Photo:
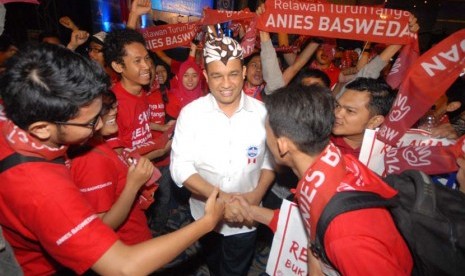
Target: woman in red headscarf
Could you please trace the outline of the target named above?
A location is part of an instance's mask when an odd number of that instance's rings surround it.
[[[176,76],[178,83],[177,87],[171,91],[179,100],[181,104],[181,108],[185,106],[196,99],[204,95],[204,92],[202,86],[203,81],[202,80],[203,76],[200,68],[192,59],[188,59],[181,64],[179,71]]]

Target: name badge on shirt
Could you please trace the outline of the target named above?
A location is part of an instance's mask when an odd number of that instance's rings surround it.
[[[259,151],[259,150],[257,146],[249,146],[247,150],[247,155],[248,159],[247,164],[255,164],[257,160],[256,161]]]

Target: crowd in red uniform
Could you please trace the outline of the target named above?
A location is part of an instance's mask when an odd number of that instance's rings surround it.
[[[280,180],[267,182],[265,200],[273,197],[276,203],[262,207],[241,195],[224,192],[221,186],[209,193],[204,217],[173,233],[165,233],[170,211],[181,203],[173,196],[176,188],[170,172],[172,136],[186,134],[173,132],[183,108],[212,93],[221,110],[231,104],[223,102],[225,87],[217,97],[213,84],[222,74],[210,74],[215,62],[229,69],[233,67],[231,60],[207,62],[197,56],[201,52],[193,42],[187,60],[178,61],[161,52],[149,53],[142,36],[135,30],[137,17],[150,11],[149,1],[134,1],[126,29],[91,35],[86,57],[71,51],[87,42],[89,35],[83,31],[74,31],[68,48],[42,43],[38,46],[18,48],[4,35],[0,51],[2,74],[0,82],[3,104],[0,115],[0,159],[5,160],[16,154],[34,157],[41,160],[21,162],[1,171],[0,204],[0,224],[8,249],[0,255],[0,272],[33,275],[47,275],[73,272],[80,274],[91,269],[100,274],[147,274],[160,268],[205,234],[214,230],[220,221],[245,226],[258,222],[275,228],[280,200],[293,194]],[[269,114],[265,122],[267,150],[273,157],[277,168],[283,165],[291,168],[301,181],[287,186],[294,186],[303,217],[309,211],[306,226],[313,225],[320,214],[309,209],[323,208],[342,182],[354,190],[372,191],[387,199],[397,194],[358,160],[365,130],[380,128],[397,95],[384,80],[382,71],[402,46],[389,45],[376,55],[366,45],[352,68],[337,67],[336,46],[312,39],[297,55],[292,53],[280,60],[272,45],[270,34],[261,31],[261,50],[245,59],[227,52],[232,60],[239,58],[243,76],[234,103],[241,104],[241,96],[264,102]],[[343,214],[332,222],[325,239],[328,256],[337,271],[343,275],[407,275],[411,273],[413,262],[408,248],[396,228],[387,209],[371,208]],[[463,134],[463,119],[454,113],[460,111],[465,103],[451,95],[464,87],[464,80],[458,76],[456,83],[434,106],[434,115],[438,122],[431,130],[431,136],[456,139]],[[308,194],[316,186],[307,176],[318,168],[329,180],[323,184],[317,196]],[[2,256],[12,249],[21,269],[3,266]],[[459,157],[456,189],[463,190],[465,160]],[[309,253],[310,275],[319,275],[324,268]],[[365,183],[348,168],[355,168],[379,180]],[[344,161],[329,169],[325,167],[325,155]],[[204,194],[186,181],[185,185],[195,197]],[[412,32],[419,32],[415,17],[408,23]],[[155,170],[161,172],[156,184],[150,181]],[[252,148],[248,152],[249,162],[254,162]],[[56,161],[66,155],[66,164]],[[241,262],[250,266],[251,258]],[[307,227],[310,236],[315,231]],[[225,112],[230,119],[235,115]],[[264,12],[261,6],[256,13]]]

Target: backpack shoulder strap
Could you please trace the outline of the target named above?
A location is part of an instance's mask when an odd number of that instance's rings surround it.
[[[437,204],[436,200],[437,198],[436,194],[437,186],[433,182],[430,176],[427,175],[423,172],[415,170],[408,170],[399,175],[390,175],[386,178],[386,182],[392,187],[397,190],[398,190],[400,195],[404,194],[408,195],[404,198],[413,198],[414,200],[413,211],[429,216],[436,214],[437,216]],[[410,188],[405,184],[409,184],[412,183],[414,188]]]
[[[329,225],[334,218],[339,215],[348,212],[367,208],[386,207],[393,206],[393,201],[385,199],[374,193],[357,191],[348,191],[346,192],[338,192],[333,196],[325,207],[317,223],[316,234],[314,241],[310,245],[312,253],[315,257],[319,258],[322,262],[327,264],[334,268],[334,266],[327,257],[324,247],[324,238],[326,230]]]
[[[12,154],[1,160],[0,161],[0,173],[2,173],[10,168],[23,163],[32,162],[46,162],[60,164],[65,164],[65,160],[63,157],[59,157],[55,159],[51,160],[47,160],[43,158],[38,157],[28,156],[22,155],[16,152]]]

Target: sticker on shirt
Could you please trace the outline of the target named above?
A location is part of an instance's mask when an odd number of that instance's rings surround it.
[[[257,146],[251,146],[247,148],[247,155],[248,159],[247,164],[255,164],[257,161],[257,157],[259,153],[259,150]]]

